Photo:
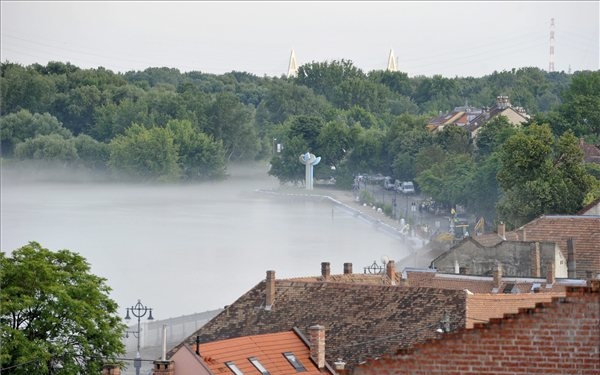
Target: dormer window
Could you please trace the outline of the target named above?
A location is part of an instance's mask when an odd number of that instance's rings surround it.
[[[249,357],[248,359],[262,375],[270,375],[270,374],[266,368],[260,363],[256,357]]]
[[[282,353],[289,362],[297,371],[298,372],[302,372],[306,371],[305,367],[302,365],[298,359],[293,353],[289,352]]]
[[[235,375],[244,375],[244,373],[236,366],[234,362],[230,361],[224,363]]]

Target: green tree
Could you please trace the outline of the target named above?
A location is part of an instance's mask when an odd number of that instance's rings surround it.
[[[323,157],[321,163],[327,166],[339,167],[353,143],[352,136],[350,129],[346,124],[340,121],[332,121],[323,126],[317,138],[317,147],[319,151],[319,156]]]
[[[19,143],[32,138],[42,135],[56,134],[63,138],[69,138],[73,135],[68,129],[64,128],[60,122],[53,116],[47,113],[41,114],[37,113],[33,114],[27,110],[21,110],[15,113],[0,117],[0,136],[2,155],[8,157],[13,156],[15,146]]]
[[[138,124],[133,124],[125,133],[113,139],[110,144],[110,151],[109,166],[115,174],[146,180],[165,181],[163,182],[178,180],[181,172],[178,162],[178,150],[172,132],[167,129],[155,126],[148,129]]]
[[[508,139],[501,149],[501,165],[498,175],[498,182],[504,193],[497,207],[501,219],[511,226],[517,227],[543,214],[573,214],[583,207],[586,196],[594,187],[594,178],[587,173],[583,164],[583,154],[577,145],[577,138],[569,131],[555,140],[549,126],[533,124],[532,125]]]
[[[415,179],[421,190],[431,196],[434,200],[452,205],[457,204],[465,205],[469,198],[467,189],[468,183],[474,170],[474,164],[469,155],[463,154],[449,154],[439,163],[432,164],[429,168],[421,172]]]
[[[352,61],[342,59],[341,61],[324,62],[320,63],[315,62],[303,65],[299,67],[297,76],[295,82],[310,88],[318,95],[323,95],[330,101],[334,101],[337,89],[344,81],[355,78],[365,78],[364,73],[353,65]]]
[[[71,140],[72,141],[76,149],[80,163],[87,167],[95,169],[102,169],[106,168],[110,155],[110,146],[105,143],[96,141],[96,140],[89,136],[84,134],[81,134]]]
[[[274,155],[271,159],[271,167],[268,172],[269,175],[279,178],[280,183],[292,183],[296,184],[305,179],[305,167],[299,160],[300,155],[306,153],[308,145],[302,137],[298,136],[292,137],[285,137],[283,143],[284,147],[281,153]]]
[[[485,123],[476,135],[475,143],[478,154],[486,156],[499,149],[502,144],[512,135],[517,131],[509,122],[507,117],[503,116],[498,116]]]
[[[110,142],[115,136],[123,134],[126,129],[134,123],[149,123],[149,105],[145,99],[134,100],[126,98],[118,103],[108,103],[95,109],[95,125],[90,131],[90,135],[96,139],[105,142]]]
[[[348,156],[348,165],[351,169],[353,173],[371,173],[369,174],[382,173],[388,166],[385,162],[385,151],[384,147],[385,143],[385,133],[381,130],[371,128],[366,130],[362,129],[356,136],[354,146]]]
[[[564,130],[570,129],[574,132],[576,136],[590,135],[594,135],[596,139],[600,139],[600,70],[593,72],[580,72],[574,75],[571,83],[564,95],[564,101],[558,110],[560,114],[567,124],[567,126]]]
[[[209,111],[208,122],[205,132],[213,137],[217,140],[222,140],[226,155],[228,161],[233,160],[249,159],[252,160],[258,151],[259,143],[253,123],[254,117],[253,111],[248,107],[243,105],[235,95],[230,93],[222,93],[217,96],[215,101]]]
[[[179,163],[183,174],[186,179],[204,179],[221,178],[225,176],[226,164],[225,152],[221,141],[214,141],[206,134],[195,130],[190,122],[186,120],[172,120],[167,124],[167,128],[173,135],[174,142],[178,149]]]
[[[454,153],[458,154],[465,153],[470,153],[472,148],[472,141],[469,132],[462,127],[456,126],[447,126],[440,132],[436,134],[438,135],[434,138],[434,142],[438,143],[443,149],[450,153]]]
[[[311,116],[294,116],[289,121],[289,133],[290,137],[301,137],[306,143],[308,148],[309,149],[303,152],[309,151],[313,153],[318,153],[318,139],[321,129],[324,126],[322,118]]]
[[[118,305],[108,296],[111,290],[105,279],[90,273],[90,267],[85,258],[68,250],[50,251],[34,241],[14,251],[9,255],[0,252],[0,325],[1,329],[0,364],[3,373],[14,375],[43,374],[100,374],[104,361],[115,361],[116,357],[125,352],[121,339],[125,328],[117,312]],[[52,371],[52,367],[61,366],[60,370]]]
[[[15,149],[15,156],[20,159],[28,159],[48,161],[73,162],[77,160],[78,158],[77,150],[73,141],[72,138],[66,139],[57,134],[51,134],[49,135],[41,135],[34,138],[30,138],[23,142],[18,144]]]
[[[52,80],[44,76],[31,67],[23,67],[17,64],[3,63],[0,66],[0,90],[2,101],[0,108],[0,114],[4,115],[24,109],[34,113],[49,112],[56,92],[56,88]]]

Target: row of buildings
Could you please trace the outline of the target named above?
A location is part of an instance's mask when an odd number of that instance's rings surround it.
[[[345,263],[340,273],[332,273],[329,262],[322,262],[320,275],[289,279],[277,279],[275,270],[268,270],[264,279],[193,332],[154,361],[152,373],[156,375],[290,375],[298,373],[344,375],[432,374],[600,374],[600,199],[574,215],[544,215],[513,231],[507,231],[501,222],[495,232],[466,237],[432,260],[429,268],[396,269],[396,263],[390,259],[381,269],[365,267],[362,273],[354,273],[352,263]],[[440,131],[446,126],[463,126],[475,137],[482,124],[497,116],[505,116],[514,126],[526,122],[528,117],[523,110],[512,106],[507,97],[501,96],[494,107],[480,110],[464,107],[431,120],[427,127],[432,131]],[[600,162],[600,150],[580,142],[587,162]],[[118,374],[119,368],[107,366],[104,374]]]
[[[600,374],[600,200],[575,215],[544,215],[514,231],[506,231],[501,223],[495,232],[464,239],[434,259],[429,268],[398,270],[393,260],[389,260],[381,271],[354,273],[352,263],[345,263],[339,273],[332,273],[329,262],[322,262],[319,276],[279,280],[274,270],[268,270],[264,279],[177,345],[172,347],[153,363],[153,375],[292,375],[296,373],[369,375],[412,374]],[[107,367],[104,372],[114,374],[118,369]]]

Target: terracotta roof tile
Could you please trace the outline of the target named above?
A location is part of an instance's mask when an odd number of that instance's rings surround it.
[[[478,294],[468,295],[467,300],[467,313],[466,328],[473,328],[475,323],[484,323],[493,318],[503,318],[505,314],[517,314],[521,308],[534,308],[538,302],[551,302],[553,297],[563,297],[567,294],[564,288],[562,292],[536,293],[512,294]]]
[[[426,288],[410,288],[362,283],[300,281],[296,280],[275,280],[275,298],[270,310],[265,308],[266,281],[261,282],[188,338],[186,342],[192,346],[196,335],[200,336],[201,342],[207,342],[245,336],[279,332],[298,327],[303,334],[307,334],[309,327],[316,324],[325,325],[327,341],[326,362],[331,363],[342,357],[349,368],[367,358],[372,358],[433,338],[440,321],[446,314],[450,317],[452,327],[465,327],[466,293],[461,291]],[[381,275],[373,275],[372,278],[381,280]]]
[[[292,352],[307,370],[301,374],[311,375],[322,374],[310,358],[310,349],[294,331],[286,331],[277,333],[249,336],[211,342],[199,345],[200,354],[206,365],[213,373],[234,375],[225,363],[231,361],[239,368],[244,375],[262,375],[247,358],[254,357],[273,375],[295,375],[299,372],[291,365],[283,355],[284,352]]]

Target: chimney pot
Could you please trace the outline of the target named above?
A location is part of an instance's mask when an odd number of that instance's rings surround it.
[[[344,263],[344,274],[353,274],[352,263]]]
[[[330,274],[330,263],[328,262],[322,262],[321,265],[321,274],[324,279],[325,279],[329,278]]]

